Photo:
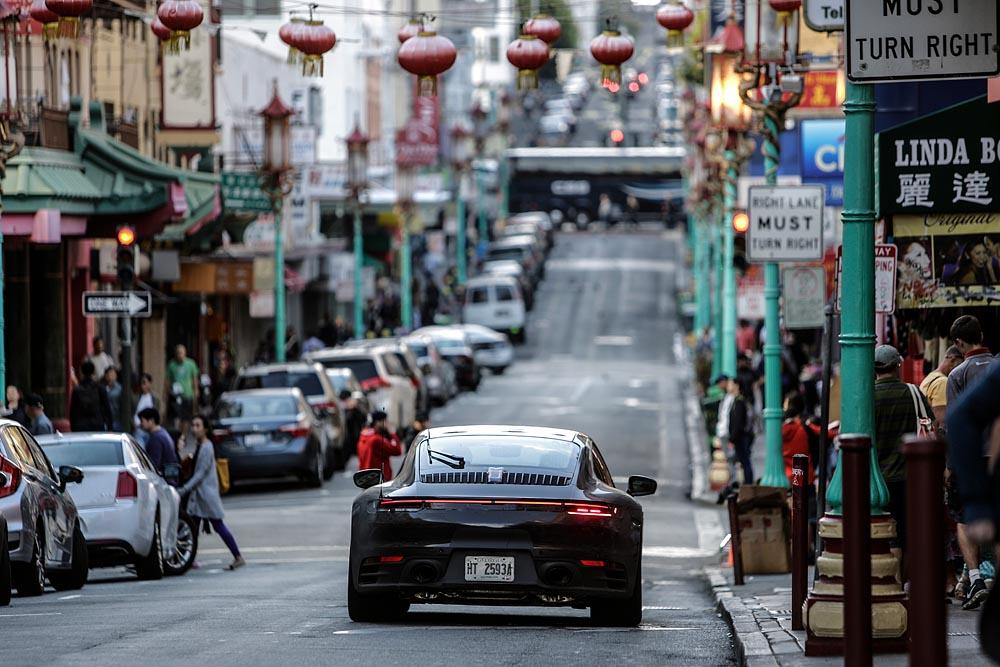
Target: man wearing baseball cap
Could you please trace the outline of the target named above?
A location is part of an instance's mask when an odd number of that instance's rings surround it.
[[[892,345],[878,345],[874,353],[875,382],[874,395],[875,400],[874,417],[874,445],[877,451],[879,467],[888,487],[890,497],[888,509],[897,522],[898,548],[905,548],[907,519],[906,514],[906,489],[905,460],[901,452],[900,441],[904,435],[917,433],[920,419],[932,417],[933,412],[925,397],[916,386],[903,383],[900,378],[901,355]]]
[[[396,434],[389,432],[386,424],[387,414],[383,411],[377,409],[371,413],[371,424],[361,432],[357,446],[357,452],[359,463],[359,470],[372,469],[381,469],[384,481],[388,481],[392,479],[391,457],[401,455],[402,451],[401,443]]]
[[[53,434],[55,431],[52,423],[45,413],[42,398],[38,394],[30,393],[25,399],[26,413],[29,418],[29,432],[36,436]]]

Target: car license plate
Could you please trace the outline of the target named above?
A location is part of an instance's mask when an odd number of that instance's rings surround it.
[[[244,437],[244,447],[252,447],[265,445],[268,441],[268,438],[266,434],[249,434]]]
[[[514,557],[480,556],[466,556],[465,561],[465,581],[481,581],[510,582],[514,581]]]

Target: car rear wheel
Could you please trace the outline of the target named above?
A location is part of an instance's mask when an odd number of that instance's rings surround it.
[[[0,523],[0,606],[6,606],[10,604],[11,598],[11,589],[12,585],[11,576],[10,560],[8,548],[8,536],[5,524]]]
[[[187,516],[179,517],[176,545],[174,551],[164,562],[164,573],[170,576],[177,576],[185,574],[193,565],[197,552],[197,525],[194,520]]]
[[[358,592],[349,573],[348,578],[348,609],[351,620],[357,622],[388,622],[398,620],[407,612],[410,606],[408,602],[400,600],[394,596],[381,594],[377,595],[365,595]]]
[[[53,587],[58,591],[79,590],[86,584],[89,572],[89,564],[86,540],[78,523],[74,529],[73,538],[71,568],[67,570],[52,571],[48,573],[48,578]]]
[[[158,515],[154,518],[154,527],[151,542],[150,550],[147,556],[138,558],[135,564],[138,577],[141,580],[158,580],[162,578],[164,573],[164,565],[162,553],[162,545],[159,518]]]
[[[307,472],[305,481],[307,486],[314,488],[318,488],[322,486],[323,482],[324,460],[324,455],[318,446],[313,458],[310,470]]]
[[[27,597],[39,596],[43,594],[45,585],[44,554],[44,530],[41,524],[36,529],[32,553],[28,562],[14,564],[12,571],[14,585],[19,595]]]
[[[591,621],[597,625],[612,627],[636,627],[641,623],[642,614],[641,563],[637,570],[632,593],[628,598],[602,601],[591,605],[590,610]]]

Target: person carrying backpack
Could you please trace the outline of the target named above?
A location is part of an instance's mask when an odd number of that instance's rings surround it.
[[[112,423],[112,414],[107,391],[94,379],[95,371],[95,365],[87,359],[81,366],[82,379],[72,391],[70,403],[70,423],[72,431],[78,432],[87,431],[107,431],[111,429]]]

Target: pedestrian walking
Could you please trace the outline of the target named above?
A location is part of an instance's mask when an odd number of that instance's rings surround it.
[[[8,385],[6,388],[6,403],[4,416],[9,419],[16,421],[24,426],[28,427],[28,418],[24,406],[22,393],[18,387],[14,385]]]
[[[357,446],[358,452],[359,470],[370,469],[381,469],[384,481],[392,480],[393,476],[390,458],[402,454],[401,442],[395,433],[390,433],[386,422],[387,416],[384,411],[378,410],[371,413],[371,422],[370,426],[362,430]]]
[[[112,421],[110,404],[106,390],[95,379],[95,368],[93,363],[88,360],[81,365],[81,380],[72,392],[70,402],[70,422],[72,431],[109,431]]]
[[[738,382],[734,380],[729,380],[728,387],[728,394],[734,398],[730,404],[728,423],[728,440],[733,450],[735,460],[740,464],[743,474],[743,483],[752,485],[755,480],[751,457],[753,443],[755,438],[754,425],[754,411],[752,401],[748,396],[748,391]],[[735,480],[735,469],[732,476]]]
[[[302,355],[304,356],[323,349],[327,346],[322,339],[321,339],[316,331],[307,332],[307,337],[302,344]]]
[[[137,400],[135,411],[133,417],[133,429],[136,439],[145,447],[149,436],[148,432],[141,428],[141,424],[139,416],[142,411],[148,408],[154,408],[158,413],[162,415],[159,398],[153,392],[153,380],[152,375],[147,372],[143,372],[140,378],[140,394]]]
[[[170,403],[172,416],[179,424],[179,430],[185,432],[194,413],[194,407],[199,397],[199,369],[196,363],[188,357],[186,347],[182,344],[178,344],[175,348],[173,357],[167,365],[166,394],[172,398]]]
[[[900,440],[904,435],[926,432],[932,423],[932,410],[926,399],[916,386],[902,382],[900,378],[901,357],[896,348],[890,345],[880,345],[874,351],[874,366],[876,377],[874,391],[875,404],[874,408],[875,440],[879,467],[889,491],[889,510],[897,524],[897,541],[893,548],[901,555],[907,540],[906,491],[906,475],[905,460],[900,449]]]
[[[219,487],[213,443],[207,438],[211,427],[207,418],[198,414],[192,418],[190,432],[195,442],[194,466],[192,476],[180,487],[179,492],[182,497],[187,497],[186,504],[187,513],[192,517],[208,523],[224,542],[233,556],[233,561],[225,568],[231,571],[246,565],[235,539],[223,520],[224,514]]]
[[[947,402],[947,393],[948,377],[963,361],[964,357],[958,346],[952,345],[946,351],[937,368],[926,376],[918,387],[927,399],[932,410],[936,425],[940,431],[944,431]]]
[[[37,394],[31,393],[25,399],[25,405],[26,413],[29,419],[28,429],[31,434],[35,436],[54,434],[55,430],[52,423],[44,412],[44,406],[41,397]]]
[[[118,369],[113,365],[106,368],[103,375],[102,384],[106,392],[107,392],[111,414],[111,430],[116,431],[122,431],[124,428],[121,418],[121,402],[123,390],[122,386],[118,381]]]
[[[963,502],[963,517],[966,523],[966,536],[977,546],[994,545],[995,562],[1000,563],[1000,548],[996,544],[997,528],[1000,523],[1000,447],[994,438],[987,453],[989,462],[984,458],[982,434],[993,426],[1000,414],[1000,364],[995,364],[977,384],[948,406],[949,461],[956,473],[957,483]],[[983,651],[994,660],[1000,662],[1000,597],[987,595],[980,625],[980,639]]]
[[[103,378],[107,368],[115,365],[113,357],[105,351],[104,341],[102,336],[98,335],[93,337],[92,342],[92,353],[84,358],[84,361],[89,361],[94,364],[95,372],[95,378]]]
[[[148,434],[147,441],[145,445],[146,454],[156,470],[164,477],[170,476],[176,478],[179,473],[179,459],[175,443],[169,433],[161,425],[161,415],[155,407],[146,407],[138,415],[141,429]]]

